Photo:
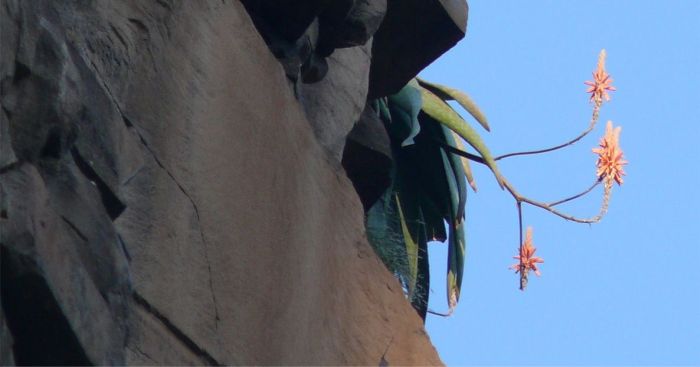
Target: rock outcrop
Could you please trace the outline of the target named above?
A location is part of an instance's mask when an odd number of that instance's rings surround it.
[[[289,33],[263,37],[243,4],[237,1],[112,1],[76,2],[4,0],[0,5],[1,46],[0,61],[0,240],[1,256],[0,363],[5,364],[394,364],[441,364],[418,316],[405,299],[401,287],[375,255],[365,239],[362,204],[340,163],[347,135],[361,116],[372,81],[372,36],[384,18],[383,10],[356,0],[340,15],[319,7],[328,1],[308,1],[310,14],[300,13]],[[383,151],[366,128],[356,131],[351,151]],[[292,53],[275,53],[269,37],[284,39]],[[325,62],[327,70],[304,80],[302,74]],[[362,176],[364,162],[358,162],[353,173]],[[398,2],[389,0],[387,17]],[[312,48],[304,52],[297,46],[307,42]]]

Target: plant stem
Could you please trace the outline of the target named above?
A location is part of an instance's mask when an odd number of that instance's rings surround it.
[[[531,151],[519,152],[510,153],[495,157],[494,160],[496,161],[513,156],[528,155],[544,153],[556,150],[572,145],[584,137],[592,131],[598,121],[600,108],[603,100],[595,100],[595,104],[593,110],[592,116],[588,128],[579,135],[573,139],[563,144],[558,145],[550,148],[538,150]]]
[[[520,281],[520,285],[519,290],[524,291],[527,285],[527,272],[525,268],[525,264],[523,262],[523,231],[522,208],[522,204],[520,201],[516,201],[517,209],[518,213],[519,235],[519,259]]]
[[[428,309],[427,312],[434,315],[445,317],[450,317],[452,313],[452,310],[446,313],[443,313],[435,311]]]
[[[605,213],[602,211],[597,215],[595,217],[582,219],[559,211],[554,208],[554,206],[567,202],[582,196],[590,192],[600,182],[597,181],[589,188],[583,192],[568,198],[553,202],[554,203],[546,203],[534,200],[533,200],[520,194],[504,176],[503,181],[504,188],[506,188],[518,203],[526,203],[546,210],[562,218],[573,222],[590,224],[599,222],[602,217]],[[479,163],[485,164],[482,158],[475,156],[474,155],[460,150],[447,144],[441,142],[439,144],[452,153],[472,160]]]
[[[558,201],[552,202],[547,204],[548,206],[553,207],[560,204],[576,199],[585,195],[592,191],[596,186],[600,184],[601,180],[597,179],[588,189],[580,193],[575,195]]]
[[[447,150],[452,153],[463,157],[471,160],[478,163],[485,164],[485,163],[484,159],[479,156],[467,152],[459,149],[448,144],[440,141],[436,139],[433,140]]]
[[[580,223],[584,223],[589,224],[598,222],[602,217],[600,214],[594,217],[590,218],[586,218],[582,219],[559,211],[554,208],[549,204],[530,199],[530,198],[520,195],[510,183],[504,177],[504,185],[514,198],[518,202],[523,202],[531,205],[537,207],[541,208],[550,212],[564,219],[575,222]]]

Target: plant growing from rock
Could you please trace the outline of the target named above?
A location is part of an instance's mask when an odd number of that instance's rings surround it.
[[[623,166],[627,163],[619,146],[620,127],[614,128],[609,121],[599,147],[592,151],[598,155],[596,178],[590,187],[577,195],[551,202],[538,201],[523,195],[499,171],[497,161],[511,157],[547,153],[573,145],[591,132],[596,127],[603,102],[610,99],[608,92],[613,91],[612,80],[605,70],[606,51],[602,49],[592,81],[586,82],[592,105],[592,115],[587,129],[573,139],[551,148],[493,156],[475,128],[451,107],[448,101],[455,101],[469,113],[485,131],[491,131],[487,119],[468,95],[458,90],[417,78],[412,80],[396,94],[373,101],[373,108],[384,123],[391,141],[394,164],[391,174],[391,184],[381,197],[367,212],[367,231],[369,240],[385,263],[401,282],[413,306],[424,319],[427,312],[446,316],[451,314],[459,301],[465,258],[465,234],[464,223],[466,216],[467,186],[477,189],[470,165],[471,161],[486,165],[493,174],[499,186],[514,198],[518,212],[520,240],[518,255],[513,257],[519,261],[511,267],[519,276],[519,288],[525,291],[530,271],[541,274],[537,265],[545,261],[534,255],[536,250],[532,242],[532,229],[528,228],[523,241],[522,203],[538,207],[567,220],[582,223],[594,223],[600,221],[607,211],[614,181],[622,185]],[[445,314],[428,310],[430,276],[427,245],[429,241],[448,241],[447,292],[449,310]],[[601,183],[604,187],[601,207],[597,215],[589,218],[581,218],[560,211],[557,206],[588,194]],[[476,152],[471,154],[465,150],[462,139]]]

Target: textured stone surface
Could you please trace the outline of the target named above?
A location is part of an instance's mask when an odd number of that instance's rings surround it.
[[[272,55],[239,1],[116,1],[72,2],[7,0],[0,3],[3,51],[0,55],[0,83],[2,90],[0,183],[2,271],[1,351],[12,342],[14,362],[65,364],[379,364],[383,359],[392,364],[440,364],[418,317],[403,296],[401,287],[376,257],[365,240],[362,207],[346,175],[320,143],[306,115],[277,60]],[[345,110],[332,112],[346,135],[364,107],[368,69],[366,48],[347,48],[329,58],[329,83]]]
[[[99,204],[96,189],[68,162],[55,162],[62,171],[60,178],[75,185],[75,203],[55,199],[59,190],[50,174],[44,173],[46,180],[34,165],[26,163],[3,174],[0,178],[8,203],[7,219],[3,221],[2,268],[2,294],[3,308],[16,345],[15,357],[18,364],[83,364],[89,360],[99,364],[120,364],[124,362],[121,342],[125,339],[125,292],[121,270],[110,251],[110,246],[116,245],[116,236],[113,243],[109,243],[107,238],[101,238],[102,244],[94,236],[109,231],[97,223],[84,227],[68,218],[64,210],[71,209],[82,211],[91,207],[90,201]],[[95,210],[92,215],[107,217],[106,213]],[[83,214],[84,220],[91,220],[90,215]],[[74,195],[67,190],[66,198]]]
[[[371,39],[367,44],[357,47],[338,49],[328,58],[328,73],[319,83],[298,85],[298,96],[320,144],[329,151],[330,155],[337,161],[341,161],[343,149],[348,134],[359,119],[366,101],[371,57]]]

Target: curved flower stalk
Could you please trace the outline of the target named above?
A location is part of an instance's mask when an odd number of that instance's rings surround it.
[[[607,54],[603,48],[600,53],[598,59],[597,67],[593,74],[593,81],[587,81],[583,83],[589,86],[587,93],[591,93],[590,101],[594,104],[588,127],[584,131],[574,138],[564,143],[548,148],[538,150],[510,153],[499,156],[495,158],[496,161],[513,156],[539,154],[558,150],[574,144],[590,133],[595,127],[599,118],[600,109],[603,102],[603,97],[607,101],[611,100],[607,91],[616,91],[616,88],[611,85],[613,79],[609,76],[605,70],[605,62]]]

